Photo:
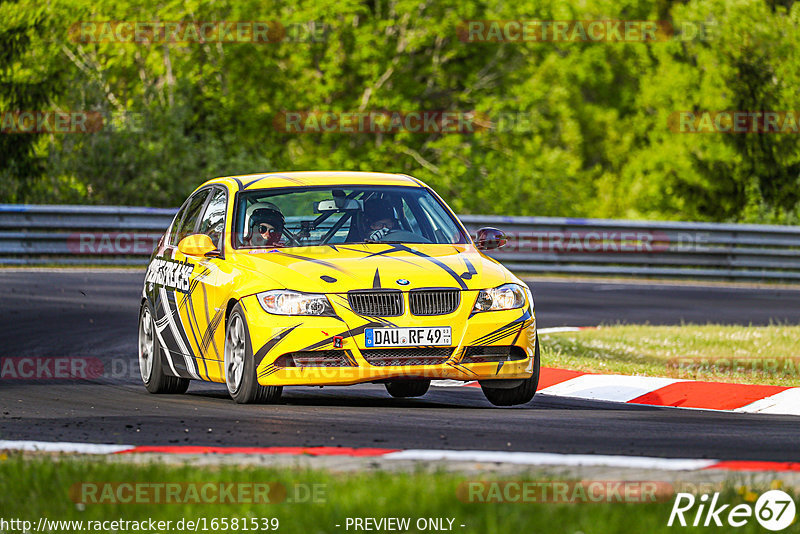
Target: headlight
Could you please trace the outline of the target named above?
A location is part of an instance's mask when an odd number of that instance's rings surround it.
[[[315,294],[303,293],[287,290],[273,290],[265,292],[258,293],[257,298],[262,307],[267,313],[279,315],[301,315],[324,316],[334,316],[335,314],[326,296],[321,294]]]
[[[524,289],[520,286],[515,284],[507,284],[494,288],[480,291],[474,307],[475,312],[503,310],[514,309],[523,307],[526,301]]]

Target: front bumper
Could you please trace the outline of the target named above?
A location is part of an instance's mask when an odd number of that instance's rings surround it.
[[[496,379],[525,379],[533,375],[536,325],[533,307],[503,311],[485,312],[468,317],[477,292],[467,290],[461,300],[466,304],[452,314],[437,316],[416,316],[406,315],[392,319],[397,326],[409,327],[432,326],[451,326],[454,349],[451,356],[438,365],[372,365],[364,356],[364,328],[385,326],[333,305],[340,317],[308,317],[271,315],[264,312],[254,295],[244,299],[259,384],[280,386],[303,385],[346,385],[395,379],[447,379],[465,381]],[[337,367],[281,367],[274,364],[281,356],[297,352],[328,351],[334,349],[334,335],[342,338],[341,349],[348,354],[349,366]],[[525,358],[499,362],[465,363],[463,359],[466,347],[485,347],[512,346],[521,348]]]

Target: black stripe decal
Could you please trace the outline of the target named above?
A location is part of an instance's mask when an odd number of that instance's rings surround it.
[[[218,348],[215,343],[213,343],[215,333],[221,323],[224,316],[223,310],[219,310],[209,322],[208,326],[202,340],[202,348],[204,352],[212,345],[218,360],[220,356]]]
[[[207,366],[205,361],[204,352],[195,332],[195,328],[192,324],[192,319],[193,319],[199,333],[200,328],[193,305],[193,301],[189,299],[186,307],[188,311],[187,318],[189,321],[189,327],[196,345],[200,349],[200,354],[194,356],[202,362],[207,380],[209,378]],[[200,365],[195,362],[198,368],[198,374],[203,375],[200,372]]]
[[[467,271],[461,274],[461,278],[466,280],[470,280],[477,272],[477,271],[473,264],[465,257],[463,257],[464,262],[467,267]]]
[[[264,179],[266,177],[261,177],[250,181],[245,184],[242,184],[240,188],[246,190],[247,188],[255,183],[260,181]]]
[[[258,362],[255,368],[259,367],[263,359],[269,351],[287,335],[303,323],[300,323],[291,327],[287,327],[265,343],[254,356],[254,361]]]
[[[184,328],[182,328],[182,320],[179,314],[179,308],[177,299],[178,295],[178,291],[171,291],[167,290],[168,302],[173,311],[172,314],[176,328],[181,339],[188,350],[188,355],[193,362],[195,356],[193,353],[193,349],[188,337],[188,335]]]
[[[271,375],[281,369],[277,367],[272,364],[270,364],[264,368],[258,375],[259,378],[263,378]]]
[[[458,370],[465,374],[468,374],[477,375],[477,373],[470,369],[457,362],[453,362],[449,361],[444,363]]]
[[[439,260],[426,254],[401,244],[393,244],[390,249],[381,252],[370,254],[367,258],[391,253],[400,251],[407,252],[427,260],[436,265],[450,275],[460,286],[464,290],[469,289],[462,279],[451,268]]]
[[[368,259],[373,256],[382,255],[392,252],[398,251],[394,249],[391,249],[376,253],[370,253],[369,251],[361,249],[357,249],[349,247],[339,246],[340,249],[358,253],[362,254],[366,254],[363,259]],[[417,265],[403,258],[390,257],[391,259],[412,265]]]
[[[523,322],[523,323],[520,329],[512,342],[512,346],[516,344],[518,339],[522,332],[524,330],[534,323],[534,319],[530,319],[528,320]]]
[[[369,322],[375,321],[379,321],[383,326],[397,327],[398,325],[387,319],[377,316],[371,316],[359,314],[355,312],[347,305],[343,303],[339,303],[339,305],[348,311]],[[337,316],[335,317],[338,318],[343,322],[345,321]],[[336,296],[344,297],[337,294]]]
[[[344,355],[350,365],[354,367],[358,367],[358,363],[353,355],[351,350],[348,349],[344,351]]]
[[[223,316],[223,310],[217,310],[213,318],[210,317],[206,288],[203,284],[202,286],[204,306],[208,325],[203,335],[201,349],[205,353],[210,346],[213,346],[214,352],[218,360],[222,359],[220,356],[216,343],[212,343],[214,335],[222,320]]]
[[[366,328],[373,327],[381,327],[386,326],[382,323],[378,322],[370,322],[351,330],[346,330],[336,335],[344,338],[348,338],[363,334]],[[333,343],[333,338],[328,338],[327,340],[319,341],[300,350],[305,351],[315,350],[326,346]]]
[[[381,287],[381,282],[380,278],[379,269],[376,268],[376,269],[373,281],[373,289],[380,289]]]
[[[491,341],[486,341],[497,337],[498,336],[501,338],[511,334],[517,327],[522,322],[518,320],[514,321],[501,327],[489,333],[474,340],[470,345],[485,345]]]
[[[317,264],[325,266],[344,273],[345,271],[339,267],[331,263],[321,260],[288,253],[281,250],[279,250],[276,252],[285,256],[300,260],[307,261]]]

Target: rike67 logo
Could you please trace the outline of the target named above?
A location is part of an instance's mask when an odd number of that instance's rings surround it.
[[[668,520],[667,526],[712,526],[721,527],[726,525],[732,527],[741,527],[745,525],[753,518],[764,528],[773,531],[780,531],[791,525],[795,521],[796,506],[791,496],[782,490],[770,490],[761,495],[754,504],[744,503],[733,506],[719,503],[720,492],[716,492],[711,496],[703,494],[698,497],[690,493],[678,493]]]

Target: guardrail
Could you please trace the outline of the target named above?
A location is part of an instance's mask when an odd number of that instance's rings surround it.
[[[520,217],[465,215],[460,217],[471,233],[484,226],[495,226],[505,231],[509,238],[508,246],[488,253],[516,272],[710,279],[800,281],[800,227],[765,225],[638,221],[541,217]],[[176,210],[138,207],[17,205],[0,205],[0,265],[82,264],[144,265],[157,240],[170,222]]]
[[[177,209],[105,206],[24,205],[0,204],[0,265],[83,264],[105,264],[125,266],[145,265],[159,237],[170,223]]]

